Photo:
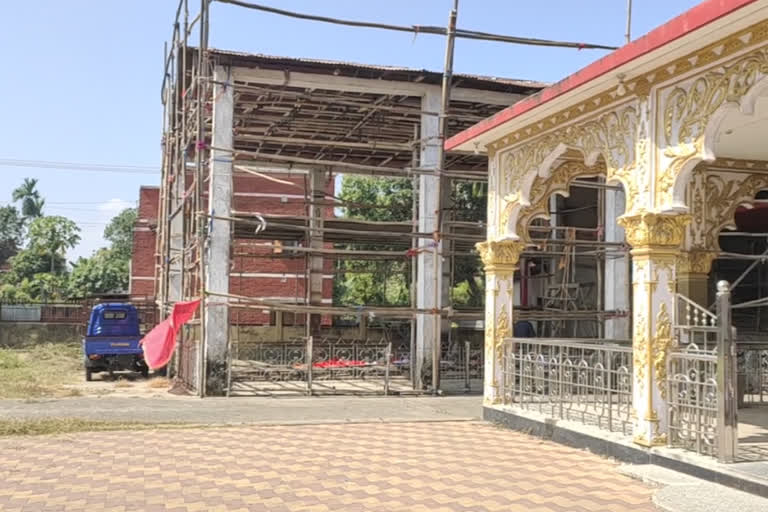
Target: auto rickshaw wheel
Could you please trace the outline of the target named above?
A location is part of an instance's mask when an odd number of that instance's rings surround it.
[[[87,382],[91,382],[92,380],[92,370],[89,368],[85,368],[85,377]]]

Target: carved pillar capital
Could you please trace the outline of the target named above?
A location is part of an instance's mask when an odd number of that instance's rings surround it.
[[[502,271],[506,272],[515,270],[519,261],[520,255],[523,251],[525,247],[525,243],[518,240],[504,239],[495,241],[490,240],[476,244],[476,248],[480,254],[486,272]]]
[[[691,215],[678,213],[666,214],[642,210],[637,212],[624,215],[618,219],[618,223],[625,229],[627,242],[633,247],[633,252],[643,250],[647,251],[655,249],[664,252],[678,252],[685,237],[685,228],[691,219]]]

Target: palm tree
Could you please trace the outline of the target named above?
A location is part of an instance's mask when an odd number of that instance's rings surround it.
[[[24,218],[28,220],[43,216],[42,212],[45,201],[40,195],[36,187],[38,180],[34,178],[25,178],[23,183],[13,191],[12,195],[13,201],[22,201],[21,211]]]

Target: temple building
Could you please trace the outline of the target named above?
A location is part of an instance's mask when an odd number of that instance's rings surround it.
[[[768,178],[768,0],[707,1],[557,83],[446,140],[446,150],[486,152],[489,161],[488,240],[477,245],[486,270],[485,377],[484,398],[486,417],[566,419],[621,433],[642,447],[669,445],[730,461],[739,456],[739,434],[768,423],[768,409],[760,409],[766,391],[768,328],[760,316],[767,304],[764,268],[768,218],[763,206]],[[584,222],[596,228],[602,244],[591,250],[594,264],[563,278],[564,283],[594,278],[601,283],[596,309],[603,313],[594,332],[585,333],[580,325],[545,337],[515,338],[513,331],[532,271],[557,274],[560,255],[588,256],[578,252]],[[585,187],[598,199],[596,212],[581,212],[581,222],[564,203]],[[738,414],[751,424],[736,423],[738,406],[753,405]]]

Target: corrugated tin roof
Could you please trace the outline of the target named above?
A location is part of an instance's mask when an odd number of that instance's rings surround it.
[[[228,61],[232,64],[247,67],[259,67],[283,69],[290,66],[295,72],[300,69],[312,72],[345,76],[358,76],[364,78],[375,78],[399,81],[418,81],[431,84],[440,84],[442,80],[442,72],[394,66],[363,64],[351,62],[256,54],[228,50],[208,49],[211,55]],[[517,93],[532,93],[551,84],[543,82],[460,73],[454,73],[454,82],[463,87]]]

